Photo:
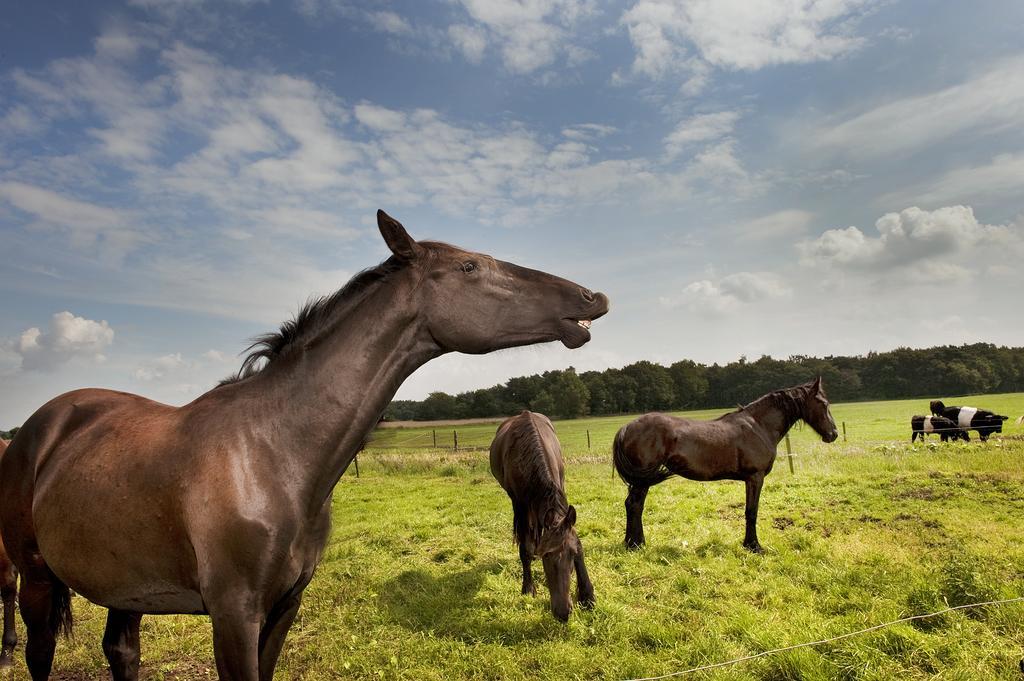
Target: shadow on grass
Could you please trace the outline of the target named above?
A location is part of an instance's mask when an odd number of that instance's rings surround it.
[[[483,604],[476,597],[488,575],[499,574],[503,568],[498,562],[473,566],[467,570],[447,572],[437,575],[423,569],[407,570],[383,585],[379,599],[382,609],[393,622],[413,631],[426,632],[468,642],[497,642],[505,644],[558,637],[565,627],[553,619],[547,611],[548,593],[544,585],[542,574],[534,573],[539,582],[537,600],[544,604],[543,615],[532,607],[527,611],[513,606],[497,613],[498,604]]]

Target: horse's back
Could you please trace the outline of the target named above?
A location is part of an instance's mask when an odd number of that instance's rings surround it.
[[[499,427],[490,447],[490,462],[492,474],[505,490],[511,494],[515,492],[518,475],[527,468],[543,464],[561,488],[564,477],[564,468],[560,445],[550,420],[542,414],[524,411],[505,420]]]

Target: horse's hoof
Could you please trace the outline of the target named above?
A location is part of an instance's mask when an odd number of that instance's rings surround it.
[[[744,548],[753,553],[761,555],[765,553],[765,549],[759,544],[744,544]]]
[[[626,548],[629,550],[635,550],[639,549],[646,543],[642,540],[638,541],[630,538],[627,538],[624,543]]]
[[[523,596],[531,596],[536,597],[537,591],[535,586],[526,587],[524,586],[521,592]]]
[[[593,593],[589,594],[583,595],[577,597],[579,608],[586,610],[591,610],[595,607],[596,603],[596,599]]]

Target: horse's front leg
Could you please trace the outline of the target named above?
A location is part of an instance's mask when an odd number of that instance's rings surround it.
[[[260,681],[272,681],[278,658],[282,650],[284,642],[301,604],[303,586],[281,600],[274,608],[269,615],[260,634],[259,649],[259,667]]]
[[[243,605],[247,601],[256,599],[255,594],[245,594],[239,593],[238,598],[239,607],[210,610],[213,626],[214,651],[219,680],[224,681],[259,681],[259,663],[258,644],[262,618]]]
[[[759,543],[756,529],[759,501],[765,474],[758,471],[745,480],[746,490],[746,499],[745,516],[746,528],[743,546],[754,553],[763,553],[763,549]]]
[[[584,560],[584,555],[582,543],[577,540],[577,552],[574,558],[574,563],[577,579],[577,601],[581,608],[586,609],[592,609],[596,603],[594,588],[589,576]]]
[[[526,548],[524,544],[519,544],[519,554],[523,570],[522,594],[527,595],[536,596],[536,588],[534,584],[531,567],[533,558],[529,551]]]

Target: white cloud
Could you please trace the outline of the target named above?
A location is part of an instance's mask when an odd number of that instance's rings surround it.
[[[562,56],[571,64],[585,58],[586,54],[573,43],[574,37],[572,29],[579,21],[595,13],[595,3],[591,0],[457,0],[473,23],[458,23],[449,28],[449,36],[464,55],[472,62],[479,63],[487,46],[494,45],[500,51],[503,64],[511,73],[528,74],[553,64]]]
[[[102,362],[106,359],[102,352],[114,341],[114,331],[106,321],[96,321],[76,316],[67,311],[54,314],[46,331],[33,327],[26,330],[16,339],[7,343],[8,353],[12,352],[20,356],[22,370],[51,370],[76,357],[86,358],[96,362]]]
[[[764,0],[756,3],[743,0],[637,0],[621,17],[636,52],[632,68],[634,73],[655,79],[681,73],[688,79],[684,94],[696,94],[709,79],[709,67],[752,71],[771,65],[829,60],[859,49],[865,40],[852,34],[855,21],[876,1],[872,0]]]
[[[784,210],[733,225],[728,229],[743,239],[756,241],[779,240],[793,237],[804,233],[813,221],[814,214],[805,210],[795,209]]]
[[[116,255],[122,254],[142,239],[142,235],[128,223],[128,217],[118,210],[71,198],[50,190],[22,182],[9,181],[0,183],[0,201],[5,201],[17,209],[34,217],[39,225],[53,229],[60,229],[69,234],[72,243],[78,247],[101,247]]]
[[[814,149],[837,152],[859,159],[890,158],[894,155],[929,148],[936,143],[963,134],[991,135],[1000,131],[1017,128],[1024,117],[1024,57],[1014,57],[988,65],[976,75],[959,84],[926,94],[904,96],[877,106],[865,112],[847,116],[838,122],[822,124],[819,130],[803,136]]]
[[[383,32],[395,35],[410,35],[414,33],[414,29],[405,18],[391,11],[377,11],[368,13],[368,17],[374,27]]]
[[[214,349],[211,349],[202,354],[203,358],[209,361],[219,363],[229,363],[233,361],[233,358],[218,350]]]
[[[579,141],[585,141],[595,137],[600,138],[605,137],[617,131],[615,127],[607,125],[588,123],[584,123],[571,126],[563,129],[561,134],[568,139]]]
[[[456,24],[449,27],[448,32],[449,38],[470,63],[478,64],[482,61],[487,45],[487,35],[483,29],[465,24]]]
[[[834,267],[881,272],[896,269],[905,279],[925,281],[928,276],[945,281],[962,281],[970,275],[963,264],[976,247],[993,244],[1008,244],[1019,241],[1019,236],[1006,226],[980,224],[970,206],[956,205],[929,211],[914,207],[882,216],[875,224],[878,236],[869,236],[855,226],[828,230],[815,239],[801,242],[797,245],[802,265],[814,267]]]
[[[180,352],[162,356],[152,360],[133,370],[132,373],[133,378],[142,381],[150,381],[162,379],[187,365]]]
[[[739,112],[733,111],[724,111],[713,113],[695,115],[680,122],[673,131],[664,140],[666,153],[671,159],[679,156],[684,150],[696,144],[716,140],[728,135],[732,132],[739,117]]]
[[[930,181],[922,183],[915,188],[883,196],[878,202],[891,204],[900,200],[934,205],[958,201],[970,201],[974,202],[997,199],[1014,199],[1024,196],[1024,153],[1000,154],[987,163],[953,169]]]
[[[706,279],[695,281],[689,284],[678,294],[659,298],[661,304],[667,307],[685,307],[692,312],[707,314],[713,316],[722,316],[752,304],[789,296],[791,291],[777,274],[765,272],[739,272],[721,278],[717,281]]]

